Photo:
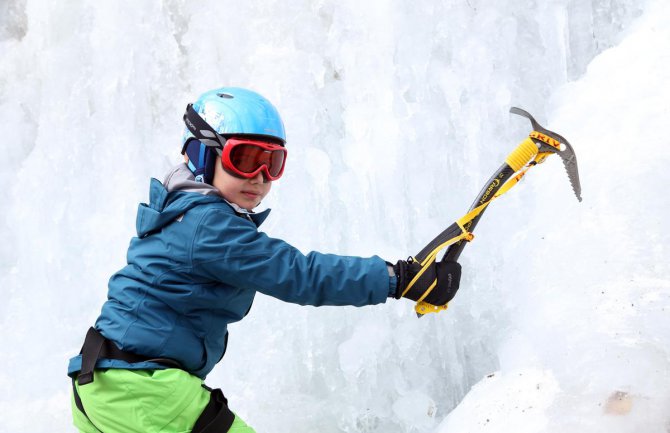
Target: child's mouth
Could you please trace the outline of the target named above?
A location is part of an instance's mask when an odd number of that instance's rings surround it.
[[[260,196],[260,194],[252,192],[246,191],[242,191],[242,194],[248,198],[253,199],[255,199]]]

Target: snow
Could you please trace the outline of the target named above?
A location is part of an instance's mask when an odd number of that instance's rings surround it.
[[[547,431],[549,424],[549,418],[546,413],[557,394],[560,390],[557,382],[550,372],[529,368],[522,371],[511,371],[504,374],[493,373],[484,378],[472,388],[466,397],[441,425],[440,431],[484,431],[495,430],[496,426],[504,427],[508,431],[536,432]]]
[[[410,302],[398,301],[364,309],[299,307],[259,296],[248,318],[232,327],[228,354],[206,381],[224,390],[234,410],[259,432],[602,432],[667,432],[670,427],[670,266],[667,259],[670,237],[662,226],[669,216],[670,152],[666,132],[670,109],[669,5],[664,0],[611,0],[532,2],[517,0],[380,1],[318,0],[287,2],[127,2],[7,0],[0,5],[0,135],[5,156],[0,162],[0,285],[4,299],[0,306],[0,433],[71,431],[66,360],[79,350],[85,331],[98,315],[110,274],[123,265],[138,202],[147,200],[149,177],[160,177],[179,158],[183,107],[201,92],[222,85],[246,86],[261,92],[277,105],[286,123],[289,154],[287,170],[264,204],[275,209],[262,229],[303,249],[362,256],[377,254],[391,261],[414,254],[465,210],[488,177],[529,130],[528,120],[506,114],[512,104],[528,110],[545,126],[568,138],[577,152],[584,201],[578,204],[557,156],[531,171],[520,184],[490,207],[461,258],[464,273],[460,291],[447,312],[416,319]]]

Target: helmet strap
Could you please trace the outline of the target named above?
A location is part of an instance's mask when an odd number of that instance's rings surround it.
[[[188,104],[183,119],[185,124],[193,136],[206,146],[216,149],[222,149],[225,144],[226,138],[217,133],[194,109],[192,104]],[[182,149],[182,155],[186,150],[188,140]]]

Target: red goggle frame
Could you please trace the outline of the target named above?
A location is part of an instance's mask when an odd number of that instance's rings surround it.
[[[222,151],[221,157],[224,168],[232,174],[242,178],[255,178],[261,170],[267,179],[274,181],[278,179],[282,176],[284,170],[287,154],[287,150],[283,146],[265,141],[231,138],[226,141]]]

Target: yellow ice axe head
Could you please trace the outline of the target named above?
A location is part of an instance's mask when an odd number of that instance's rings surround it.
[[[529,137],[537,146],[537,152],[539,155],[546,154],[558,154],[562,160],[568,174],[569,179],[577,199],[581,202],[581,187],[580,183],[576,156],[574,150],[568,141],[560,135],[543,127],[526,111],[517,107],[512,107],[509,112],[528,118],[532,124],[533,130]],[[510,164],[513,169],[515,167]]]

